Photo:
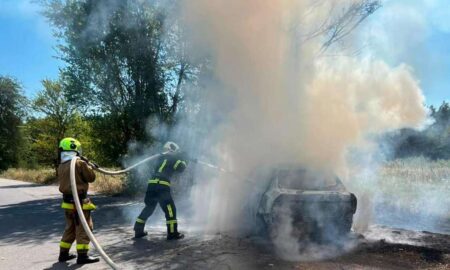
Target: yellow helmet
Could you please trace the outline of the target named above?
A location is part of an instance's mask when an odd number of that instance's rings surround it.
[[[181,149],[180,148],[176,143],[169,141],[164,144],[163,149],[166,151],[172,152],[176,152]]]
[[[79,153],[80,155],[82,151],[81,147],[81,143],[77,140],[73,138],[69,137],[65,138],[60,141],[59,147],[61,151],[74,151]]]

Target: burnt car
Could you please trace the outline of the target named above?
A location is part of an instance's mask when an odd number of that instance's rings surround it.
[[[262,192],[257,211],[257,215],[272,238],[277,236],[280,231],[285,231],[288,226],[292,236],[296,237],[300,240],[319,242],[329,242],[345,236],[350,232],[357,205],[357,200],[355,195],[347,191],[340,179],[335,174],[315,171],[299,166],[284,166],[286,167],[274,169],[269,175],[267,188]]]

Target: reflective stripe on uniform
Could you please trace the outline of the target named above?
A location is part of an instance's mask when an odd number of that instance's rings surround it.
[[[177,160],[174,166],[175,171],[179,165],[179,164],[183,164],[186,168],[186,162],[181,160]]]
[[[63,202],[61,205],[61,208],[71,210],[75,209],[75,208],[74,204],[70,203]]]
[[[73,243],[63,242],[65,241],[60,241],[60,246],[61,248],[70,249],[72,244]]]
[[[169,231],[170,233],[174,233],[174,224],[177,224],[177,220],[169,220],[165,223],[167,223],[168,226],[169,224]]]
[[[150,184],[159,184],[163,185],[170,186],[170,182],[157,179],[152,179],[147,182]]]
[[[84,204],[82,205],[82,209],[85,210],[95,210],[96,208],[96,207],[93,203],[89,202],[91,203]]]
[[[139,218],[137,218],[136,221],[138,223],[145,224],[145,220],[143,220]]]
[[[73,203],[69,203],[63,202],[62,201],[61,208],[69,210],[73,210],[76,209],[74,204]],[[95,210],[96,208],[96,207],[93,203],[89,202],[91,203],[83,204],[82,205],[82,209],[85,210],[89,211],[90,210]]]
[[[89,250],[89,244],[77,244],[76,247],[77,250]]]
[[[171,218],[173,218],[173,212],[172,208],[170,204],[168,204],[167,207],[170,219]]]
[[[162,173],[165,166],[166,166],[167,160],[168,159],[165,159],[160,167],[158,171],[160,173]]]

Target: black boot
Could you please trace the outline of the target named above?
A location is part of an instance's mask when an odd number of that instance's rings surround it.
[[[136,222],[134,226],[135,236],[135,238],[141,238],[148,235],[149,234],[145,231],[144,230],[145,224]]]
[[[182,234],[178,232],[174,233],[171,233],[167,235],[167,240],[177,240],[182,239],[184,238],[184,234]]]
[[[88,256],[88,254],[86,253],[79,253],[78,256],[77,260],[77,264],[87,264],[99,262],[99,258]]]
[[[142,232],[135,231],[135,235],[134,238],[141,238],[146,236],[149,234],[145,231],[140,231]]]
[[[61,251],[59,255],[58,260],[60,262],[65,262],[72,259],[76,258],[77,256],[73,254],[69,254],[69,252],[67,251]]]
[[[173,221],[167,221],[167,240],[178,240],[184,238],[184,234],[179,233],[178,230],[177,225],[177,221],[175,220],[171,220]]]

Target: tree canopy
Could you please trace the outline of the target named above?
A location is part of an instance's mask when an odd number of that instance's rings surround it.
[[[8,168],[10,166],[17,165],[18,161],[18,150],[19,146],[18,143],[20,136],[20,127],[24,113],[25,99],[21,92],[21,86],[16,80],[10,77],[0,76],[0,170]]]

